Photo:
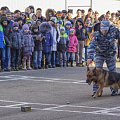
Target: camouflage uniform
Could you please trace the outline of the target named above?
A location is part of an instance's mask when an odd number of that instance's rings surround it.
[[[92,39],[90,42],[89,46],[88,47],[88,59],[92,59],[93,60],[95,56],[95,66],[98,68],[102,68],[103,66],[104,61],[106,61],[107,66],[109,70],[110,71],[114,71],[115,73],[116,69],[116,64],[115,66],[116,60],[116,52],[115,39],[120,39],[120,33],[118,29],[113,25],[109,25],[109,30],[107,34],[105,35],[103,35],[100,31],[100,29],[97,29],[99,30],[93,32]],[[98,86],[94,84],[93,87],[93,93],[97,92]],[[118,92],[116,91],[115,91],[112,87],[111,90],[113,92]],[[100,28],[99,26],[98,28]]]

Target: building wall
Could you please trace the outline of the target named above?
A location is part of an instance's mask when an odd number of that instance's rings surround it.
[[[85,9],[87,14],[87,11],[90,5],[90,2],[91,0],[0,0],[0,7],[3,6],[8,6],[11,11],[13,11],[17,9],[21,10],[23,12],[27,6],[32,5],[36,8],[41,7],[43,11],[43,15],[45,15],[45,12],[47,8],[52,8],[56,10],[56,11],[65,9],[65,1],[67,1],[67,8],[69,9],[73,9],[73,16],[77,15],[76,14],[76,10],[79,8],[80,9]],[[96,10],[101,14],[106,13],[106,11],[110,10],[112,12],[116,12],[119,8],[120,10],[120,1],[112,0],[92,0],[92,6],[92,7],[94,11]],[[78,7],[80,6],[89,6],[87,7]],[[73,7],[74,6],[79,6],[77,7]],[[70,7],[71,5],[72,7]]]

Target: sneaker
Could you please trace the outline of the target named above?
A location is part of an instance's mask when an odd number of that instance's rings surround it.
[[[52,68],[52,65],[50,65],[47,67]]]
[[[112,96],[117,96],[118,94],[118,92],[117,91],[113,91],[111,95]]]
[[[53,65],[52,64],[52,68],[55,68],[57,66]]]
[[[42,67],[40,66],[38,66],[38,69],[42,69]]]
[[[92,94],[92,98],[94,96],[96,92],[95,92]]]
[[[86,67],[81,63],[80,64],[79,62],[78,67]]]
[[[16,67],[16,71],[19,71],[19,69],[20,68]]]
[[[1,69],[0,72],[4,72],[4,69]]]
[[[34,67],[35,70],[39,69],[37,68],[39,67]]]
[[[11,69],[7,69],[3,71],[10,72],[11,70]]]

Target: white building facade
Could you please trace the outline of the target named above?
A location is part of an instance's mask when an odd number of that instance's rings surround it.
[[[17,9],[21,10],[22,12],[26,10],[24,9],[30,5],[32,5],[36,8],[34,9],[38,8],[42,8],[43,17],[45,14],[46,9],[51,8],[57,10],[55,11],[60,11],[64,9],[73,9],[73,18],[76,14],[76,10],[79,9],[84,9],[86,12],[87,13],[88,8],[92,7],[93,11],[97,11],[96,10],[101,14],[99,15],[107,13],[105,12],[109,10],[112,12],[117,12],[117,10],[120,10],[120,1],[114,0],[0,0],[0,7],[4,6],[8,6],[9,8],[12,12],[16,10]]]

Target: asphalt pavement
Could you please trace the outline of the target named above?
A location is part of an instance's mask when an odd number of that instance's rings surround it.
[[[104,89],[102,97],[95,98],[92,98],[92,85],[87,85],[89,84],[85,83],[86,79],[86,74],[87,68],[85,67],[69,67],[65,68],[56,68],[44,69],[40,70],[20,71],[4,72],[0,73],[0,120],[97,120],[119,120],[120,118],[120,95],[116,96],[111,96],[111,92],[109,87]],[[21,106],[30,106],[31,108],[31,112],[21,112]],[[120,72],[119,63],[117,63],[117,72]],[[93,65],[94,66],[90,68],[92,69],[95,66]]]

